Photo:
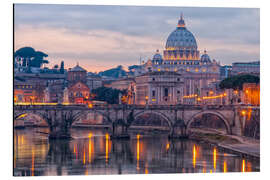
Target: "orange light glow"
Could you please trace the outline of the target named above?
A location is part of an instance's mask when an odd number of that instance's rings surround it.
[[[35,162],[35,151],[33,146],[32,151],[32,163],[31,172],[31,176],[34,176]]]
[[[22,118],[27,116],[27,114],[23,114],[19,116],[18,119]]]
[[[214,99],[221,98],[225,95],[223,94],[219,94],[221,95],[213,96],[206,96],[202,97],[203,101],[205,99]]]
[[[105,154],[106,162],[107,163],[108,162],[108,158],[109,148],[109,135],[107,132],[105,138],[106,136],[106,145],[105,149],[106,153],[105,151],[106,156]]]
[[[92,161],[92,133],[89,133],[88,138],[89,136],[88,150],[88,162],[91,163]]]
[[[245,160],[243,158],[242,163],[242,172],[245,172],[246,168],[245,170]]]
[[[216,170],[216,164],[217,156],[217,152],[216,148],[214,148],[213,153],[213,159],[214,171]]]
[[[244,117],[246,115],[246,111],[244,110],[241,111],[241,112]]]
[[[141,135],[137,134],[137,150],[136,148],[137,152],[136,150],[137,158],[137,170],[141,169],[139,167],[140,153],[140,136]]]
[[[166,145],[166,149],[167,151],[170,147],[170,144],[168,142]]]
[[[196,150],[196,146],[194,144],[193,149],[193,166],[195,169],[196,165],[196,158],[197,154]]]
[[[22,146],[24,143],[24,136],[22,134],[21,141]]]
[[[85,156],[85,149],[84,147],[83,154],[83,163],[84,165],[86,161]]]
[[[91,104],[88,104],[88,108],[93,108],[93,104],[89,103]]]
[[[224,161],[223,166],[223,172],[226,173],[227,171],[227,163],[228,162]]]
[[[198,96],[197,94],[190,94],[192,95],[184,96],[182,97],[184,98],[194,98]]]

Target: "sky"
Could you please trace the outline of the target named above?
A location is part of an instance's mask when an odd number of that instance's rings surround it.
[[[59,64],[63,59],[66,68],[74,67],[77,63],[84,68],[91,72],[97,72],[112,68],[122,64],[126,70],[129,65],[139,64],[140,57],[146,61],[153,56],[157,49],[163,52],[169,34],[175,29],[181,13],[183,14],[187,29],[192,32],[196,39],[199,50],[202,54],[205,49],[211,58],[220,61],[221,65],[230,64],[233,62],[244,62],[260,60],[260,12],[258,8],[217,8],[195,7],[170,7],[140,6],[105,6],[83,5],[67,5],[23,4],[15,4],[14,11],[14,45],[15,51],[22,47],[28,46],[32,47],[36,50],[48,53],[49,67]]]

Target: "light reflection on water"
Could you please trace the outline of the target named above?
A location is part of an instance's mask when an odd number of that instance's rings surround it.
[[[178,173],[201,173],[224,172],[242,172],[259,171],[259,162],[243,159],[234,155],[221,152],[217,148],[199,144],[193,141],[168,140],[166,136],[151,136],[136,134],[132,135],[130,140],[111,140],[109,136],[108,132],[102,130],[72,129],[72,135],[74,139],[70,141],[48,141],[45,134],[36,133],[37,131],[48,132],[48,129],[30,128],[32,129],[14,130],[14,176],[61,175],[120,174]]]

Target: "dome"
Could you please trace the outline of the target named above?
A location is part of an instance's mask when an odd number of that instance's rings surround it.
[[[205,49],[203,56],[202,54],[201,59],[201,61],[204,63],[211,63],[211,60],[208,54],[207,53]]]
[[[69,71],[73,72],[86,72],[86,70],[81,67],[80,67],[78,64]]]
[[[176,30],[173,31],[169,36],[166,43],[166,50],[167,48],[182,49],[186,48],[191,49],[197,49],[197,45],[196,40],[193,34],[185,27],[185,23],[182,14],[181,17],[178,23]]]
[[[154,54],[153,59],[154,60],[162,60],[162,57],[160,53],[159,54],[159,49],[158,51],[157,49],[156,54]]]

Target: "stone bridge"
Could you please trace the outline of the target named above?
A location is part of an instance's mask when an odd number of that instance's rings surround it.
[[[45,120],[49,126],[50,130],[49,138],[64,138],[70,136],[69,130],[73,123],[77,121],[82,117],[89,113],[94,113],[101,114],[110,124],[112,132],[111,136],[119,138],[124,137],[128,137],[127,130],[138,117],[144,114],[155,114],[168,122],[170,130],[169,137],[176,138],[187,137],[190,131],[191,123],[198,117],[205,114],[212,114],[218,116],[224,123],[228,134],[241,136],[243,133],[243,128],[249,112],[254,112],[259,113],[259,107],[236,105],[232,106],[218,105],[206,105],[202,106],[198,105],[150,105],[146,106],[134,105],[118,105],[96,106],[90,108],[85,105],[14,105],[14,120],[19,119],[25,114],[31,113],[39,116]]]

